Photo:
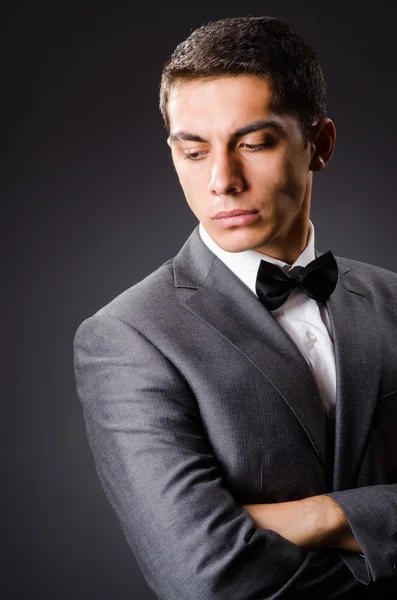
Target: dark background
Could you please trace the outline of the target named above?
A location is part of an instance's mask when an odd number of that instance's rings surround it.
[[[238,3],[230,0],[207,6],[197,3],[140,6],[129,3],[16,2],[1,14],[2,66],[1,172],[2,200],[2,299],[5,391],[2,401],[4,413],[0,426],[4,464],[2,471],[1,581],[0,596],[5,599],[82,600],[145,600],[153,599],[99,484],[85,434],[82,411],[75,390],[72,349],[74,334],[80,322],[176,253],[197,223],[184,199],[172,165],[158,103],[158,88],[162,66],[176,45],[201,24],[227,16],[268,14],[283,18],[316,48],[328,82],[328,113],[337,127],[336,151],[325,171],[314,176],[312,219],[316,227],[316,249],[376,264],[397,271],[396,208],[396,18],[392,2],[354,9],[347,2],[333,3],[283,1]]]

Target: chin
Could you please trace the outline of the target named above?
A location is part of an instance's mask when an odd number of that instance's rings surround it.
[[[243,235],[235,236],[228,234],[230,235],[217,236],[218,239],[214,238],[219,247],[228,252],[241,252],[247,250],[254,249],[263,245],[262,239],[257,239],[253,236],[245,236]]]

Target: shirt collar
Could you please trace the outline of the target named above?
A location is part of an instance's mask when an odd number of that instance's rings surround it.
[[[304,267],[310,262],[315,259],[314,242],[315,233],[313,223],[309,220],[310,225],[309,238],[306,246],[302,252],[291,266],[280,260],[257,251],[258,250],[251,249],[239,252],[228,252],[219,247],[209,235],[200,222],[199,225],[199,233],[202,240],[213,253],[244,283],[257,295],[255,290],[257,274],[261,260],[266,260],[283,268],[287,265],[291,269],[298,265]]]

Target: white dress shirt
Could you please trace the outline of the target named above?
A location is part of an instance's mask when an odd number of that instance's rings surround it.
[[[311,368],[321,397],[328,414],[332,411],[335,405],[336,387],[336,376],[334,347],[328,313],[325,305],[310,298],[300,288],[295,288],[281,307],[271,312],[290,336],[305,358]],[[292,265],[252,249],[234,253],[223,250],[213,241],[200,222],[199,227],[199,232],[203,241],[214,254],[256,295],[255,287],[257,274],[261,260],[266,260],[288,270],[298,265],[305,267],[310,262],[315,259],[314,244],[314,226],[310,220],[310,227],[309,238],[306,246],[300,255]]]

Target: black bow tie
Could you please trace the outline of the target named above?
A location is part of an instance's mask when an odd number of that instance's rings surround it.
[[[297,266],[287,272],[279,266],[265,260],[261,260],[256,281],[256,293],[263,304],[271,311],[280,307],[287,299],[289,295],[295,287],[299,287],[303,291],[311,298],[324,303],[332,293],[336,286],[338,275],[338,269],[336,261],[331,251],[328,251],[306,265],[307,267]]]

